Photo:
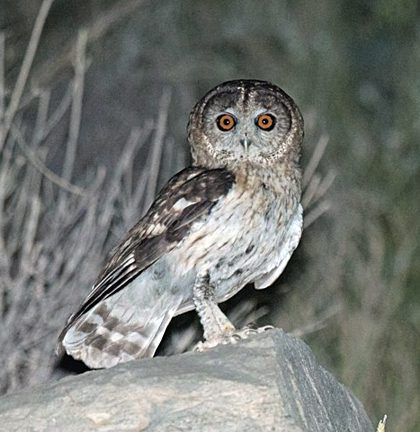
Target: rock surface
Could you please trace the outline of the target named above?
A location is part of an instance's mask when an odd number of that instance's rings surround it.
[[[319,366],[309,348],[301,341],[287,335],[280,330],[273,330],[237,345],[221,346],[204,353],[188,353],[171,357],[150,359],[128,363],[106,370],[94,371],[66,378],[52,384],[0,398],[0,431],[99,431],[104,432],[133,431],[211,431],[348,432],[370,432],[374,430],[360,402],[329,373]]]

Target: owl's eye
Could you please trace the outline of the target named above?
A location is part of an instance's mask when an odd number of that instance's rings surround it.
[[[232,129],[236,124],[236,120],[234,116],[229,114],[222,114],[217,118],[216,123],[218,128],[222,131],[228,131]]]
[[[269,131],[273,129],[275,125],[276,119],[272,114],[260,114],[256,119],[256,125],[261,129],[267,131]]]

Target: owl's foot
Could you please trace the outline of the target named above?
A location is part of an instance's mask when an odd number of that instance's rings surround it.
[[[218,345],[235,344],[242,340],[247,339],[252,336],[266,331],[273,328],[272,326],[266,326],[258,328],[247,326],[239,330],[237,330],[227,317],[220,309],[217,304],[214,293],[214,288],[210,283],[209,277],[208,273],[203,273],[198,275],[193,290],[193,296],[194,304],[204,330],[204,334],[205,342],[198,343],[194,348],[195,351],[202,351],[213,348]]]
[[[235,330],[231,333],[225,334],[215,338],[206,340],[207,341],[197,343],[192,350],[202,352],[213,348],[219,345],[236,344],[241,341],[249,338],[255,335],[263,333],[274,328],[271,324],[257,328],[255,328],[250,326],[246,326],[239,330]]]

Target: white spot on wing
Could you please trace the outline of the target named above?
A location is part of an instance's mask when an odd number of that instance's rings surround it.
[[[156,236],[163,233],[165,231],[166,227],[164,224],[159,223],[151,225],[147,231],[147,235],[150,236]]]
[[[173,209],[177,211],[180,211],[193,204],[195,203],[184,198],[182,198],[175,202],[174,206],[173,204]]]

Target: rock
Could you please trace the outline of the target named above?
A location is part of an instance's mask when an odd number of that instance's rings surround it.
[[[99,431],[103,432],[134,431],[212,431],[347,432],[373,432],[373,427],[359,401],[329,373],[320,366],[307,346],[300,340],[287,335],[280,330],[273,330],[236,345],[220,346],[205,353],[187,353],[170,357],[161,357],[127,363],[107,370],[92,371],[80,375],[65,378],[58,382],[0,398],[0,430],[9,432],[18,431]]]

